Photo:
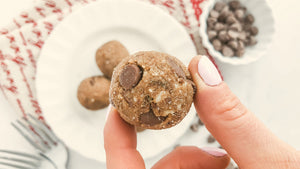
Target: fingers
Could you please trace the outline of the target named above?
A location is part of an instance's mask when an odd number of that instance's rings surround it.
[[[230,159],[226,152],[219,149],[204,149],[202,150],[196,147],[190,146],[186,147],[178,147],[173,151],[156,163],[152,168],[153,169],[225,169],[229,163]]]
[[[106,161],[107,169],[118,169],[122,168],[139,169],[145,168],[145,165],[143,159],[140,154],[136,149],[137,143],[135,128],[121,119],[118,112],[112,107],[110,108],[104,130],[104,145],[106,153]]]
[[[281,158],[282,155],[278,154],[278,149],[284,151],[294,151],[292,148],[279,140],[256,118],[254,114],[249,111],[230,90],[226,84],[222,80],[218,72],[214,66],[206,56],[197,56],[190,61],[189,70],[192,75],[192,77],[197,87],[194,103],[199,116],[208,129],[239,165],[242,168],[258,162],[266,159],[270,160],[276,158]]]

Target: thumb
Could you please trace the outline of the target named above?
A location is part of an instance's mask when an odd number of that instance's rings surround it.
[[[197,91],[195,95],[194,104],[199,116],[207,128],[229,154],[237,163],[242,168],[263,168],[263,166],[268,165],[268,161],[274,165],[278,165],[274,161],[283,163],[295,158],[296,151],[291,147],[281,141],[268,130],[259,119],[256,118],[254,114],[249,111],[230,90],[226,84],[222,80],[217,70],[210,60],[205,56],[197,56],[190,61],[189,70],[197,87]]]

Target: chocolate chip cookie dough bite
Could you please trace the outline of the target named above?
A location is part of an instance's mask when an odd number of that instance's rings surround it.
[[[177,124],[185,117],[189,110],[193,101],[195,86],[191,79],[190,74],[184,64],[174,57],[164,53],[150,51],[145,52],[138,52],[124,59],[115,69],[112,78],[110,93],[110,102],[118,111],[124,120],[133,125],[146,129],[160,129],[169,128]]]
[[[119,64],[119,62],[126,57],[129,56],[129,52],[128,51],[119,41],[113,40],[114,41],[110,41],[102,45],[96,52],[96,62],[99,68],[103,73],[106,77],[110,79],[112,76],[113,71],[115,67]]]
[[[109,80],[102,76],[94,76],[85,79],[81,82],[78,88],[77,93],[77,97],[81,105],[88,109],[92,110],[96,110],[107,107],[109,104],[109,92],[110,82]]]

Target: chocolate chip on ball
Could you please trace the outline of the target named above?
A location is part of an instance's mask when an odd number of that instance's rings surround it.
[[[140,119],[139,119],[141,123],[148,124],[152,126],[160,123],[164,121],[166,121],[164,120],[168,117],[162,116],[156,116],[153,112],[151,108],[150,111],[146,113],[144,113],[140,115]]]
[[[120,74],[119,79],[120,85],[125,89],[130,89],[137,85],[139,81],[141,78],[142,72],[138,66],[133,64],[130,64],[125,66]]]

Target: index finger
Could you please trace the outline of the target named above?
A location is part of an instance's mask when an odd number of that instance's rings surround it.
[[[137,142],[136,134],[134,126],[127,123],[119,116],[119,114],[115,108],[111,107],[108,113],[108,117],[105,125],[104,132],[104,145],[106,153],[106,161],[107,169],[117,169],[122,168],[139,169],[146,168],[142,157],[138,151],[136,150]]]

